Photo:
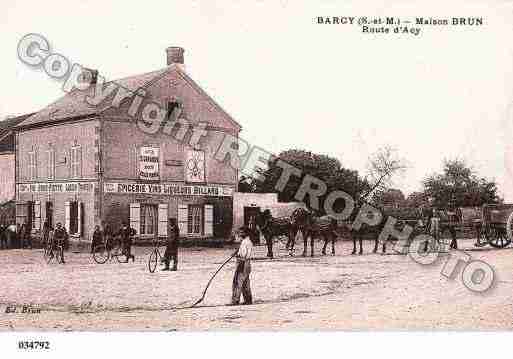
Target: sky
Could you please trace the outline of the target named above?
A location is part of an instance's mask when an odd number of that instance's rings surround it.
[[[19,40],[28,33],[38,33],[48,39],[53,50],[82,65],[97,69],[109,80],[160,69],[166,66],[165,48],[170,46],[184,47],[186,71],[244,128],[240,137],[275,154],[290,148],[300,148],[337,157],[344,167],[353,168],[365,174],[369,156],[382,146],[391,145],[409,164],[407,171],[395,181],[395,186],[407,194],[421,189],[423,177],[442,170],[443,159],[464,158],[480,175],[496,181],[506,201],[513,201],[513,78],[513,1],[340,1],[334,0],[306,1],[292,0],[158,1],[131,2],[121,1],[53,1],[35,2],[2,0],[0,15],[0,75],[3,85],[0,89],[0,118],[36,111],[63,95],[60,82],[50,79],[43,71],[29,68],[17,58],[16,51]],[[457,26],[423,26],[420,35],[364,34],[357,25],[318,25],[317,16],[385,17],[393,16],[414,21],[416,17],[450,18],[455,17],[483,17],[484,25],[479,27]]]

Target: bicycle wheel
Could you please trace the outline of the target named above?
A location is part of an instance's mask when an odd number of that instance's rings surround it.
[[[47,263],[48,264],[50,264],[53,258],[55,257],[54,252],[51,248],[50,250],[46,251],[44,256]]]
[[[99,264],[103,264],[107,261],[109,257],[109,253],[105,244],[100,244],[93,249],[93,258],[95,262]]]
[[[112,257],[115,257],[118,263],[123,263],[127,262],[127,258],[123,253],[120,247],[115,247],[112,251],[111,253]]]
[[[45,260],[46,261],[47,261],[50,253],[50,250],[48,246],[45,246],[43,249],[43,256]]]
[[[154,273],[154,272],[156,269],[160,255],[158,251],[158,249],[154,249],[150,255],[148,262],[148,268],[150,272],[150,273]]]

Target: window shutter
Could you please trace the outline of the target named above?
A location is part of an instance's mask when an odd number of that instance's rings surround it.
[[[66,201],[65,204],[65,228],[68,234],[70,234],[70,222],[71,216],[70,209],[71,203],[68,201]]]
[[[178,226],[181,237],[188,233],[187,229],[188,215],[188,206],[186,205],[180,204],[178,207]]]
[[[35,203],[34,201],[34,217],[33,228],[37,230],[40,230],[41,228],[41,203],[40,201],[36,201]]]
[[[82,178],[82,147],[79,147],[78,150],[78,177],[81,178]]]
[[[83,234],[84,218],[84,211],[83,202],[79,202],[77,205],[78,209],[78,216],[77,221],[78,219],[78,225],[77,232],[80,236]]]
[[[130,206],[130,227],[134,229],[136,231],[136,235],[140,235],[140,222],[141,212],[140,203],[131,203]]]
[[[34,179],[37,179],[38,177],[38,152],[35,152],[34,155]]]
[[[27,176],[22,176],[27,179],[32,179],[32,167],[31,156],[30,151],[27,155],[27,166],[25,167],[23,167],[23,171],[26,175]]]
[[[204,233],[205,237],[212,237],[213,235],[213,205],[208,204],[204,206]]]
[[[167,231],[168,211],[168,204],[159,204],[158,207],[158,236],[168,237],[167,236]]]

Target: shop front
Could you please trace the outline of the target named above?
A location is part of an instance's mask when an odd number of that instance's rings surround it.
[[[17,184],[17,191],[18,199],[16,203],[16,223],[19,225],[25,224],[32,234],[36,236],[40,235],[46,221],[50,227],[55,227],[56,223],[60,223],[66,228],[71,240],[89,239],[92,233],[97,213],[97,191],[98,185],[94,182],[50,182],[45,183]]]
[[[136,230],[140,239],[145,239],[166,236],[168,219],[177,222],[181,238],[220,238],[225,237],[231,232],[233,207],[232,198],[233,188],[229,186],[197,185],[167,184],[113,183],[106,183],[104,189],[104,220],[114,229],[120,227],[123,221],[129,221],[132,228]]]

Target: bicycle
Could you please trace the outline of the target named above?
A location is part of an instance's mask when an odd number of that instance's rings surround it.
[[[53,242],[55,241],[48,241],[44,249],[44,257],[48,265],[49,265],[54,258],[56,259],[57,263],[63,264],[64,262],[64,248],[63,241],[58,240],[60,241]]]
[[[150,254],[150,256],[148,262],[148,268],[150,273],[154,273],[156,269],[159,262],[163,260],[163,258],[160,252],[159,245],[160,243],[158,239],[153,240],[153,248]]]
[[[103,264],[115,258],[118,263],[122,263],[121,256],[124,256],[119,242],[116,242],[112,248],[108,240],[103,243],[96,246],[93,250],[93,258],[95,262],[99,264]]]

